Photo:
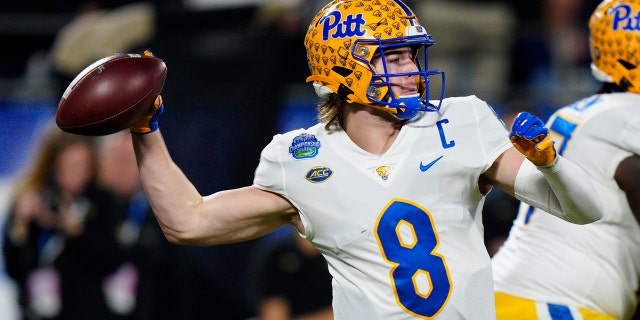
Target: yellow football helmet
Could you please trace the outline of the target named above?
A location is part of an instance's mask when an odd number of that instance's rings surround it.
[[[591,16],[589,23],[590,33],[590,51],[592,60],[591,69],[595,78],[603,82],[614,83],[629,92],[640,93],[640,48],[640,28],[639,24],[640,10],[640,0],[604,0],[595,10]]]
[[[444,71],[427,69],[427,48],[435,43],[408,6],[399,0],[334,0],[325,6],[312,21],[305,36],[305,44],[311,76],[307,77],[307,82],[312,82],[317,94],[323,98],[334,92],[347,101],[363,104],[390,112],[400,119],[411,119],[420,111],[435,111],[439,109],[444,93]],[[384,70],[376,70],[371,63],[375,53],[384,56],[384,51],[390,48],[409,46],[415,50],[414,60],[418,68],[418,72],[400,73],[388,73],[384,60]],[[407,97],[397,96],[391,90],[390,77],[415,76],[419,94]],[[439,101],[434,104],[429,101],[428,83],[430,75],[441,75],[442,86]]]

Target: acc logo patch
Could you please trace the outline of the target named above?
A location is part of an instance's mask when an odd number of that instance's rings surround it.
[[[312,168],[306,173],[305,178],[309,181],[313,183],[320,183],[325,181],[329,178],[330,178],[333,173],[333,171],[329,168],[325,166],[318,166]]]
[[[294,138],[290,147],[289,148],[289,153],[296,159],[301,159],[312,158],[316,156],[321,145],[315,136],[311,134],[304,133],[299,135]]]

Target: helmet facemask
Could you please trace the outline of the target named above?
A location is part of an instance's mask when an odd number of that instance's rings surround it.
[[[429,70],[427,66],[428,56],[428,47],[436,43],[431,40],[431,36],[424,33],[395,39],[357,40],[354,46],[354,50],[361,47],[377,48],[375,53],[371,59],[367,60],[354,52],[353,56],[369,65],[372,75],[366,96],[374,107],[390,112],[399,119],[405,120],[415,117],[419,111],[435,111],[439,110],[444,94],[444,72],[440,70]],[[397,73],[392,73],[388,71],[385,53],[400,47],[411,47],[413,63],[417,66],[417,71]],[[391,81],[395,77],[414,77],[418,93],[407,96],[399,96],[393,92]],[[442,87],[437,105],[429,101],[429,84],[432,75],[441,75]],[[379,57],[383,66],[382,70],[376,70],[372,64],[372,60]]]

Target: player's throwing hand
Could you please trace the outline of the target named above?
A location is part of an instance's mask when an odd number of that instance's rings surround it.
[[[519,113],[514,121],[510,134],[510,139],[515,148],[525,155],[527,159],[537,166],[549,166],[555,162],[557,155],[553,141],[550,136],[548,128],[545,127],[543,121],[534,115],[526,112]]]
[[[146,134],[154,132],[158,129],[158,121],[163,112],[164,108],[162,97],[161,95],[158,95],[151,108],[147,114],[141,119],[135,123],[129,128],[131,133],[136,134]]]
[[[149,111],[143,118],[139,120],[135,123],[129,128],[131,133],[136,134],[146,134],[154,132],[158,129],[158,121],[164,110],[163,100],[161,95],[158,95],[151,106]],[[154,57],[153,53],[149,50],[144,50],[144,56]]]

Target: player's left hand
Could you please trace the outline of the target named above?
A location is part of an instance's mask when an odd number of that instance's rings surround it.
[[[553,141],[550,136],[548,128],[545,127],[543,121],[537,117],[527,112],[520,112],[514,121],[510,134],[510,139],[515,148],[523,154],[530,161],[537,166],[548,166],[554,163],[557,157],[557,153],[555,149]]]

